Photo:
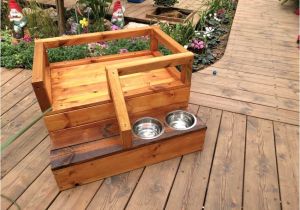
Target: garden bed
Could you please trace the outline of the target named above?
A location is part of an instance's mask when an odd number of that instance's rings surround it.
[[[193,71],[198,71],[212,64],[222,57],[225,50],[235,10],[236,3],[231,0],[211,0],[207,6],[205,11],[198,12],[200,19],[196,27],[190,20],[184,23],[170,24],[166,22],[159,23],[162,30],[176,40],[176,41],[195,54],[195,61],[193,67]],[[2,49],[1,50],[1,66],[9,69],[18,67],[31,69],[32,68],[34,40],[36,38],[44,38],[57,36],[58,31],[53,29],[57,27],[57,23],[54,19],[51,23],[51,17],[46,15],[48,25],[44,22],[40,22],[43,18],[39,19],[31,15],[39,26],[39,28],[29,27],[35,24],[29,22],[28,25],[30,33],[16,43],[12,44],[11,25],[7,22],[5,13],[1,16],[3,23],[8,24],[2,27],[1,34]],[[90,57],[143,50],[149,46],[149,37],[141,37],[137,39],[117,40],[108,42],[94,43],[87,45],[82,45],[52,49],[49,52],[49,58],[50,62],[57,62],[67,60],[75,60]],[[86,13],[80,14],[73,10],[68,10],[66,20],[76,19],[68,28],[68,33],[74,34],[78,34],[97,31],[97,27],[94,26],[95,21],[92,19],[93,15],[86,16]],[[171,53],[162,46],[159,46],[160,52],[165,55]],[[119,28],[108,26],[102,27],[106,30],[118,30]],[[3,6],[4,2],[1,2],[2,6],[1,10],[7,14],[7,7]],[[34,8],[40,13],[44,8],[39,5],[41,8]],[[87,25],[80,24],[84,22]],[[44,25],[42,30],[40,28]]]

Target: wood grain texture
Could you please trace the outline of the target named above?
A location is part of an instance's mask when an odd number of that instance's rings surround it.
[[[172,185],[172,182],[176,174],[179,163],[181,158],[178,158],[166,161],[147,167],[144,172],[126,208],[130,210],[133,209],[143,209],[147,210],[154,209],[163,209],[166,200],[170,189]]]
[[[49,207],[48,209],[51,210],[56,210],[60,209],[69,210],[81,210],[86,208],[93,197],[101,185],[103,181],[104,180],[100,180],[86,185],[81,186],[60,192],[60,193]]]
[[[204,202],[208,180],[210,175],[210,170],[213,159],[213,156],[216,145],[221,117],[222,111],[208,108],[204,107],[200,107],[197,115],[205,122],[208,128],[206,134],[205,140],[204,147],[203,151],[187,155],[183,157],[177,174],[168,200],[166,206],[166,210],[197,209],[201,208]]]
[[[215,155],[209,182],[207,192],[204,208],[211,209],[241,209],[242,205],[242,196],[241,198],[243,187],[243,171],[239,169],[244,167],[244,161],[246,129],[246,116],[235,114],[227,112],[223,112]]]
[[[114,176],[106,178],[101,186],[93,198],[93,199],[87,208],[89,210],[99,209],[103,210],[107,209],[114,210],[124,209],[137,184],[140,177],[142,175],[143,169],[138,169],[129,172]]]
[[[299,191],[299,187],[298,189],[299,183],[299,127],[276,122],[274,122],[274,127],[276,148],[278,165],[278,169],[280,189],[283,209],[299,209],[299,196],[298,198]]]
[[[246,154],[245,164],[244,179],[244,196],[243,201],[244,205],[244,209],[248,210],[249,209],[281,209],[280,202],[280,197],[279,192],[277,168],[276,163],[276,157],[274,143],[273,125],[271,121],[250,117],[248,117],[247,120]]]
[[[129,117],[125,100],[119,77],[118,70],[113,68],[106,68],[107,73],[107,77],[110,91],[113,102],[114,108],[118,122],[122,143],[124,148],[128,148],[132,147],[132,142],[131,125]]]
[[[80,125],[92,122],[98,121],[115,117],[115,113],[114,108],[112,103],[106,103],[108,104],[99,105],[87,108],[77,109],[79,110],[68,111],[64,113],[52,114],[47,115],[44,117],[46,125],[49,131],[53,131],[66,128]],[[155,93],[134,98],[130,98],[126,99],[126,102],[129,115],[133,115],[139,112],[148,111],[156,109],[160,107],[167,106],[174,104],[178,104],[187,103],[189,95],[189,88],[185,87],[172,90],[160,92]]]
[[[2,179],[1,184],[1,193],[14,201],[25,192],[28,187],[39,175],[47,166],[49,162],[49,154],[48,152],[50,148],[49,139],[46,139],[28,155]],[[9,201],[2,197],[1,198],[1,209],[7,209],[11,204]]]
[[[126,151],[113,155],[75,165],[60,169],[54,170],[53,171],[60,189],[65,189],[70,188],[77,184],[82,184],[86,183],[117,174],[149,165],[165,160],[180,156],[189,153],[200,150],[201,151],[205,135],[205,130],[200,130],[200,131],[178,137],[175,137],[164,141],[160,141],[156,143]],[[89,173],[82,173],[82,171],[89,171]],[[122,160],[122,164],[118,164],[120,160]]]
[[[55,180],[51,171],[50,167],[47,167],[41,174],[28,188],[18,199],[16,202],[20,207],[21,205],[21,209],[27,210],[38,209],[46,209],[50,204],[54,198],[58,195],[59,191],[59,190],[55,183]],[[17,210],[16,206],[15,205],[10,208],[10,210]]]

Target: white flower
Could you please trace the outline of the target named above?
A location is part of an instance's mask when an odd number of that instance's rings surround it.
[[[187,49],[188,47],[188,45],[184,45],[184,48]]]
[[[203,33],[208,34],[214,31],[213,27],[205,27],[205,32]]]
[[[212,17],[212,14],[209,14],[209,17]]]
[[[214,18],[215,20],[219,22],[221,21],[219,18],[215,17]]]

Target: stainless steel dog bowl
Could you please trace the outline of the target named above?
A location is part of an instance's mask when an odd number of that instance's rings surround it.
[[[148,117],[144,117],[146,118],[142,118],[136,121],[133,126],[133,133],[137,136],[142,139],[153,139],[158,137],[163,134],[164,130],[162,123],[158,120],[154,118]]]
[[[197,118],[193,114],[186,111],[178,110],[168,113],[165,119],[166,122],[168,126],[176,130],[187,130],[192,128],[196,125],[197,121]]]

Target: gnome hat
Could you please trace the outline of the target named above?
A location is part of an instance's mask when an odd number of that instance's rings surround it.
[[[11,9],[15,9],[19,12],[22,13],[22,9],[21,8],[15,0],[9,0],[9,5],[10,11]]]
[[[120,9],[122,10],[122,8],[120,0],[117,0],[114,5],[113,12],[115,12]]]

